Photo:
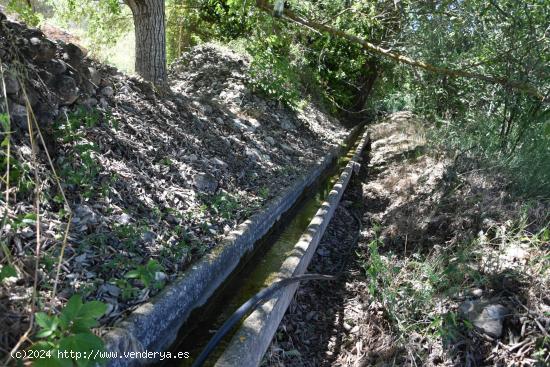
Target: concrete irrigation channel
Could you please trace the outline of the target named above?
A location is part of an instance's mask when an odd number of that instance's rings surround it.
[[[217,329],[243,303],[259,291],[278,280],[303,274],[309,263],[324,232],[369,141],[368,135],[361,126],[351,132],[345,145],[330,153],[311,171],[304,175],[282,195],[272,201],[265,209],[242,224],[233,232],[210,254],[196,264],[156,298],[134,311],[128,318],[105,336],[108,351],[158,351],[187,352],[192,358],[177,361],[172,360],[162,365],[190,366],[212,336],[212,331]],[[235,329],[219,345],[205,365],[214,366],[257,366],[260,361],[298,286],[294,284],[277,291],[274,296],[255,310]],[[145,360],[115,359],[109,361],[109,366],[141,366]]]

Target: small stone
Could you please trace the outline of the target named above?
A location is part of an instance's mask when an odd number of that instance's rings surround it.
[[[216,178],[212,174],[208,173],[198,173],[193,176],[193,183],[196,188],[201,191],[208,193],[214,193],[218,187],[218,183]]]
[[[142,238],[143,242],[148,243],[153,243],[155,240],[157,236],[154,232],[150,231],[147,231],[142,234]]]
[[[21,236],[27,239],[28,239],[35,236],[35,232],[30,229],[26,228],[20,232]]]
[[[281,143],[280,146],[283,151],[287,153],[294,153],[294,152],[293,148],[283,143]]]
[[[52,74],[54,75],[58,75],[63,74],[67,70],[67,66],[66,63],[61,60],[57,59],[53,59],[51,60],[50,60],[44,64],[44,68]]]
[[[115,297],[117,297],[119,296],[121,292],[120,288],[115,285],[106,283],[108,284],[103,284],[100,288],[100,292],[103,293],[107,293]]]
[[[86,263],[87,258],[87,254],[85,253],[75,257],[74,260],[76,262],[81,264]]]
[[[112,85],[112,84],[110,80],[106,78],[102,78],[100,82],[99,87],[113,86]]]
[[[114,95],[114,91],[112,87],[110,86],[106,86],[108,87],[104,87],[101,91],[101,94],[106,97],[109,98],[113,96]]]
[[[57,94],[62,100],[63,104],[69,105],[75,102],[78,97],[79,90],[75,81],[72,77],[66,76],[62,76],[56,84]]]
[[[284,118],[280,121],[281,127],[282,129],[287,130],[295,130],[296,128],[296,126],[288,119]]]
[[[57,49],[56,44],[49,40],[45,38],[32,37],[29,41],[29,46],[32,56],[35,61],[46,61],[50,60],[55,57]]]
[[[86,98],[81,104],[90,109],[98,105],[98,100],[94,98]]]
[[[216,157],[215,157],[211,159],[211,161],[213,164],[223,168],[227,168],[228,166],[228,164],[222,160]]]
[[[35,46],[39,46],[41,43],[40,39],[36,37],[33,37],[29,40],[31,45]]]
[[[89,206],[85,205],[78,205],[74,210],[74,216],[73,221],[77,220],[77,223],[84,224],[94,224],[98,223],[98,216]]]
[[[248,147],[246,147],[245,153],[248,158],[255,162],[263,160],[261,155],[256,149]]]
[[[14,99],[16,102],[22,105],[26,105],[27,102],[34,108],[40,99],[39,95],[29,83],[26,83],[25,90],[26,93],[22,93],[20,92],[17,99]]]
[[[508,311],[505,307],[499,304],[492,304],[486,301],[476,300],[478,301],[465,301],[459,308],[460,313],[476,327],[489,336],[497,338],[501,337],[503,329],[503,321]]]
[[[74,63],[80,61],[84,58],[85,54],[83,50],[80,47],[73,43],[69,43],[65,45],[64,46],[64,51],[65,51],[64,55],[63,55],[66,60],[69,60]]]
[[[228,148],[232,147],[231,146],[231,142],[227,137],[221,136],[220,136],[220,140],[223,144],[225,146]]]
[[[107,301],[106,306],[107,308],[105,314],[107,316],[111,314],[115,309],[116,300],[112,299],[108,298],[110,299],[104,299]]]
[[[20,89],[20,86],[18,81],[16,77],[10,73],[6,73],[4,76],[5,90],[8,95],[13,95],[18,93]]]
[[[25,127],[27,123],[27,111],[25,106],[17,104],[11,104],[10,109],[10,113],[11,119],[14,124],[19,126],[21,127]]]
[[[216,123],[221,124],[225,123],[224,122],[224,120],[222,118],[218,117],[215,119]]]
[[[483,290],[478,288],[479,289],[476,289],[472,290],[471,294],[473,295],[471,296],[477,297],[481,297],[483,294]]]
[[[159,272],[155,272],[155,281],[160,282],[164,281],[168,278],[166,274],[166,273],[158,271]]]
[[[261,127],[261,123],[257,120],[253,118],[251,118],[247,120],[248,124],[254,131]]]
[[[208,104],[204,104],[202,108],[205,115],[209,115],[213,112],[213,108],[209,105]]]
[[[267,136],[265,139],[265,140],[268,144],[272,146],[275,145],[275,141],[273,137]]]
[[[125,213],[123,213],[117,217],[117,220],[118,224],[126,225],[130,223],[131,221],[131,216]]]
[[[232,124],[235,129],[245,132],[244,131],[254,132],[255,129],[254,128],[243,123],[242,122],[240,119],[236,118],[232,120]]]
[[[99,86],[101,82],[101,76],[98,70],[92,67],[88,67],[88,69],[90,76],[90,81],[97,86]]]
[[[55,120],[59,114],[58,105],[54,103],[51,104],[47,103],[40,103],[34,108],[36,116],[39,122],[43,124],[47,124]]]

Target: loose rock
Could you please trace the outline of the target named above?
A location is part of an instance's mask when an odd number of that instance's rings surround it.
[[[193,183],[195,187],[199,190],[203,192],[212,194],[216,191],[218,184],[216,178],[212,175],[208,173],[198,173],[193,176]]]
[[[61,100],[62,104],[69,105],[73,103],[77,100],[78,96],[79,89],[77,86],[77,84],[73,78],[68,76],[62,76],[56,84],[57,93]]]
[[[507,313],[507,308],[498,303],[493,304],[486,301],[465,301],[460,307],[460,313],[475,326],[486,334],[493,337],[498,338],[502,335],[503,327],[503,321]]]

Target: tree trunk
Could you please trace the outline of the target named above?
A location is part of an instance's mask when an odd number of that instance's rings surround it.
[[[135,50],[136,54],[135,63],[135,69],[138,74],[146,80],[152,82],[157,86],[161,87],[165,87],[167,83],[166,58],[165,10],[165,4],[164,0],[124,0],[131,10],[133,15],[135,34]]]
[[[359,79],[359,87],[352,107],[352,111],[356,113],[360,113],[365,107],[365,105],[373,89],[375,82],[378,77],[378,73],[376,60],[373,58],[368,58],[363,67],[363,72]]]
[[[375,83],[379,75],[378,70],[377,63],[375,58],[368,58],[363,65],[362,72],[358,79],[358,88],[349,110],[345,110],[345,114],[350,122],[355,123],[361,122],[365,120],[366,116],[365,106],[374,88]]]

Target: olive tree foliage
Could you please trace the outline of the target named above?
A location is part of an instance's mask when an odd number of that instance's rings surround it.
[[[444,1],[420,4],[412,1],[406,9],[408,27],[403,28],[401,39],[409,54],[416,58],[420,58],[430,63],[461,69],[533,86],[538,92],[539,96],[531,98],[529,93],[509,85],[493,86],[469,80],[448,78],[435,78],[442,88],[454,89],[460,93],[466,93],[472,90],[478,92],[490,90],[492,103],[497,96],[522,95],[535,103],[548,97],[549,84],[548,75],[549,48],[548,27],[550,19],[550,11],[547,2],[535,0],[525,1],[493,1]],[[436,106],[436,110],[440,112],[446,106]],[[424,74],[425,78],[431,78],[431,74]],[[488,102],[484,98],[477,103]]]
[[[531,85],[539,91],[543,99],[514,88],[473,79],[451,78],[429,73],[420,73],[410,69],[395,70],[394,79],[384,82],[384,96],[407,106],[437,122],[445,144],[463,152],[480,154],[494,164],[499,164],[513,175],[520,191],[550,196],[550,171],[547,166],[550,161],[550,113],[548,102],[550,87],[550,36],[548,26],[550,22],[550,8],[545,0],[455,1],[448,0],[433,2],[412,2],[404,4],[405,24],[398,40],[406,49],[408,54],[431,63],[473,71]]]
[[[430,59],[414,51],[415,44],[406,34],[417,34],[422,24],[427,24],[426,29],[421,29],[424,34],[429,36],[434,34],[439,37],[446,35],[451,29],[430,28],[432,23],[438,16],[438,9],[447,7],[451,9],[475,9],[474,14],[468,14],[470,24],[479,23],[480,17],[477,13],[483,6],[484,2],[440,1],[426,2],[404,1],[325,1],[321,0],[309,1],[287,1],[281,12],[281,1],[257,0],[253,1],[235,0],[204,0],[196,2],[211,10],[207,13],[211,18],[215,12],[217,28],[226,30],[226,36],[235,34],[227,24],[243,29],[245,24],[255,23],[253,29],[279,28],[274,37],[279,37],[281,32],[291,34],[293,39],[288,46],[294,44],[312,46],[310,41],[317,34],[329,39],[332,46],[350,49],[354,48],[359,51],[351,59],[348,52],[341,53],[341,65],[350,66],[363,58],[370,58],[368,62],[360,63],[363,67],[360,84],[366,86],[352,98],[348,98],[347,105],[359,108],[363,103],[361,96],[368,95],[369,86],[375,84],[371,82],[380,71],[376,69],[375,59],[383,59],[394,64],[401,63],[434,74],[439,74],[438,78],[456,79],[457,78],[479,80],[532,95],[541,100],[545,99],[544,91],[523,75],[512,75],[499,68],[470,67],[468,55],[460,55],[460,60],[454,60],[435,58]],[[257,9],[287,21],[284,26],[276,25],[255,14]],[[349,83],[353,76],[339,71],[335,74],[345,79]],[[321,52],[332,49],[326,46],[320,49],[313,46],[315,57]],[[304,30],[308,32],[307,40],[296,36]],[[425,14],[427,23],[414,15]],[[453,50],[453,45],[448,42],[440,44]],[[335,75],[330,67],[324,77]],[[341,97],[336,90],[332,90],[331,95]],[[464,40],[468,40],[468,32],[462,34]],[[240,20],[235,17],[236,12],[241,14]],[[450,26],[462,27],[459,23]],[[421,44],[424,48],[430,42]],[[258,40],[266,40],[261,36]]]
[[[129,9],[125,7],[117,0],[47,0],[53,11],[56,21],[64,25],[67,29],[71,29],[73,24],[78,24],[86,29],[86,35],[90,42],[91,49],[99,53],[103,50],[113,47],[122,35],[126,34],[132,28],[132,17]]]
[[[8,0],[6,1],[0,1],[0,5],[5,6],[8,12],[15,13],[20,17],[23,21],[32,26],[37,26],[42,20],[41,14],[35,11],[35,4],[30,0]]]
[[[211,29],[210,39],[237,43],[248,51],[252,59],[253,85],[270,96],[290,105],[296,105],[304,93],[323,101],[335,112],[352,115],[363,110],[367,97],[373,88],[377,77],[389,64],[375,56],[365,52],[360,45],[354,44],[336,36],[282,21],[276,16],[287,14],[281,11],[281,6],[303,13],[325,23],[340,26],[377,41],[390,41],[390,35],[399,28],[393,1],[333,1],[329,0],[309,1],[290,1],[269,3],[270,11],[266,12],[255,1],[233,0],[191,0],[184,1],[197,7],[200,20],[205,26],[200,29]]]

